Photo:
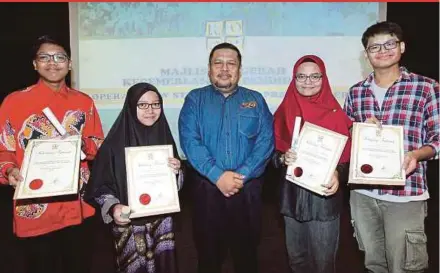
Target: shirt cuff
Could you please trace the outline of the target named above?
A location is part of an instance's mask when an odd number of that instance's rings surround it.
[[[208,173],[207,178],[214,184],[216,184],[220,177],[223,173],[224,171],[215,165],[214,165]]]
[[[275,151],[272,156],[271,161],[273,165],[276,169],[283,167],[284,167],[284,163],[281,159],[281,156],[285,154],[280,151]]]
[[[434,156],[430,159],[435,160],[439,159],[440,152],[439,145],[429,144],[425,145],[431,147],[434,151]]]
[[[101,198],[97,198],[97,203],[101,205],[101,214],[103,221],[103,222],[107,224],[112,222],[113,221],[113,217],[109,212],[110,209],[113,205],[118,204],[120,203],[119,199],[111,195],[105,195],[104,199],[103,201],[101,196]]]
[[[237,170],[236,168],[235,172],[245,176],[244,180],[248,180],[251,178],[249,177],[251,172],[249,168],[249,167],[245,166],[247,165],[244,165],[240,166]]]

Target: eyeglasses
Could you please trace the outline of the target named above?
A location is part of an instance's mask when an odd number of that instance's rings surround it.
[[[376,53],[381,51],[382,47],[386,50],[390,50],[396,48],[400,41],[394,40],[390,40],[382,44],[374,44],[368,47],[367,46],[367,51],[371,53]]]
[[[161,109],[161,104],[159,103],[138,103],[137,106],[139,109],[145,110],[151,107],[153,109]]]
[[[62,53],[51,54],[41,53],[42,54],[37,54],[36,59],[37,62],[47,63],[50,62],[51,58],[55,63],[64,63],[68,61],[69,59],[69,58],[66,54]]]
[[[306,82],[308,78],[312,82],[317,82],[322,78],[322,74],[318,73],[315,73],[308,76],[304,74],[296,74],[296,76],[295,77],[298,82]]]

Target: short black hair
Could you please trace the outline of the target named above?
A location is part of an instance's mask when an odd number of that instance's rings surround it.
[[[49,44],[56,45],[63,48],[70,59],[70,57],[71,52],[70,51],[70,47],[65,45],[65,44],[54,38],[48,35],[43,35],[45,36],[40,36],[36,41],[32,49],[33,58],[35,58],[40,48],[43,44]]]
[[[367,48],[369,38],[370,38],[377,35],[384,34],[388,34],[397,37],[398,41],[403,41],[403,31],[401,27],[397,24],[393,22],[387,21],[382,21],[384,22],[379,22],[367,28],[365,32],[363,33],[362,38],[362,43],[365,49],[366,48]]]
[[[211,62],[213,55],[216,50],[223,49],[230,49],[236,51],[237,53],[238,58],[239,62],[239,67],[241,67],[242,57],[240,52],[238,48],[234,45],[230,43],[225,42],[223,43],[218,44],[214,47],[213,47],[210,53],[209,58],[209,64],[211,64]]]

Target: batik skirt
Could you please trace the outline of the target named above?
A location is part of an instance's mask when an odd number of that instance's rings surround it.
[[[118,272],[123,273],[177,273],[177,263],[175,251],[175,241],[173,229],[173,220],[170,216],[164,218],[160,218],[142,225],[114,226],[113,231],[115,242]]]

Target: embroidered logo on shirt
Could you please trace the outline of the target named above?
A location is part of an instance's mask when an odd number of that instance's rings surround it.
[[[256,101],[251,101],[249,102],[244,102],[241,104],[241,108],[255,108],[257,105]]]

